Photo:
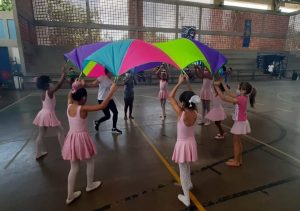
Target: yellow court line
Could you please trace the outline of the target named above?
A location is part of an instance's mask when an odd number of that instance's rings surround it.
[[[254,142],[256,142],[269,148],[276,152],[285,156],[298,163],[299,165],[300,163],[300,159],[297,158],[283,151],[268,144],[253,137],[248,135],[242,135],[245,137]],[[224,124],[222,124],[225,128],[230,129],[232,128]]]
[[[140,132],[143,135],[147,142],[151,147],[154,151],[155,153],[160,159],[163,163],[174,178],[178,184],[179,182],[180,184],[180,178],[178,174],[177,173],[168,162],[162,155],[158,149],[155,146],[150,139],[136,122],[137,121],[133,120],[132,121],[134,125]],[[191,200],[200,211],[207,211],[191,191],[190,192],[190,198]],[[118,104],[123,106],[118,100],[117,98],[114,98]]]

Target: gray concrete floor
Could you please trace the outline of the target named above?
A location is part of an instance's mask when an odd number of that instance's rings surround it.
[[[135,121],[123,121],[123,96],[121,87],[115,96],[119,111],[118,127],[123,130],[123,135],[116,136],[111,134],[111,120],[101,125],[99,133],[95,133],[93,126],[93,120],[101,116],[102,112],[96,112],[89,115],[89,123],[90,133],[94,137],[97,149],[95,178],[103,181],[103,185],[100,189],[88,194],[84,192],[82,196],[70,206],[64,205],[67,192],[67,176],[69,168],[69,163],[62,160],[57,139],[54,130],[49,130],[45,141],[49,154],[43,161],[36,162],[34,158],[34,141],[38,130],[32,125],[32,121],[41,107],[39,92],[23,93],[14,94],[14,98],[1,90],[0,128],[0,210],[144,210],[188,210],[176,199],[181,190],[172,175],[154,151],[153,146],[161,153],[163,157],[178,174],[178,167],[171,160],[172,153],[176,138],[176,117],[168,104],[167,109],[167,118],[164,122],[160,120],[160,106],[157,97],[158,87],[141,86],[136,88],[134,107]],[[229,168],[223,163],[232,156],[232,137],[229,133],[223,141],[217,141],[213,139],[217,131],[213,124],[207,127],[196,126],[196,136],[198,147],[199,160],[192,165],[192,178],[194,185],[192,192],[205,208],[210,211],[226,210],[249,211],[265,210],[264,211],[300,210],[300,96],[299,91],[300,83],[296,81],[271,81],[253,83],[258,91],[256,108],[249,110],[249,119],[253,132],[248,136],[243,136],[244,152],[244,165],[239,168]],[[66,96],[67,90],[61,90],[57,95],[57,114],[67,132],[68,127],[66,113]],[[78,176],[76,187],[80,190],[84,190],[86,183],[84,162]],[[232,124],[230,116],[234,106],[228,104],[224,104],[229,117],[223,122],[227,132]],[[89,90],[89,103],[96,103],[96,90]],[[199,90],[201,84],[194,84],[195,90]],[[236,83],[232,83],[232,88],[236,89]],[[197,210],[193,204],[190,210]]]

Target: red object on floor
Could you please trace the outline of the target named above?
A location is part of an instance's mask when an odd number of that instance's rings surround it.
[[[10,73],[7,71],[2,71],[1,74],[3,80],[9,80],[10,78]]]

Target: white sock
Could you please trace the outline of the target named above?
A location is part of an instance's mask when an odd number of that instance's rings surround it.
[[[39,127],[39,133],[36,139],[36,158],[38,158],[48,153],[45,151],[43,151],[43,140],[42,140],[44,137],[46,132],[46,128],[44,127]]]
[[[187,163],[179,163],[180,177],[181,184],[184,195],[178,195],[178,199],[183,202],[186,206],[189,206],[190,202],[189,191],[189,164]]]
[[[72,161],[72,159],[70,162],[71,166],[70,171],[68,177],[68,194],[67,201],[69,200],[70,202],[74,196],[75,190],[74,192],[75,187],[76,177],[79,170],[79,166],[80,162],[78,160]]]

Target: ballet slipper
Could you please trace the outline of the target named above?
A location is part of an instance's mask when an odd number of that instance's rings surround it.
[[[86,192],[90,192],[96,189],[102,185],[102,182],[100,181],[96,181],[95,183],[94,181],[91,187],[86,187]]]
[[[72,203],[73,201],[81,196],[81,191],[78,191],[74,192],[72,197],[70,198],[71,199],[67,198],[66,203],[68,205]]]
[[[184,195],[180,194],[179,193],[178,198],[186,207],[189,207],[190,205],[190,200],[185,197]]]

